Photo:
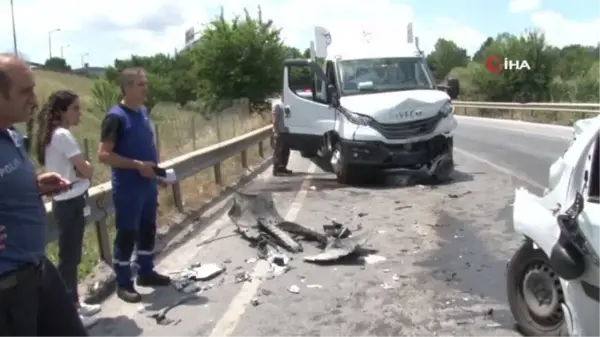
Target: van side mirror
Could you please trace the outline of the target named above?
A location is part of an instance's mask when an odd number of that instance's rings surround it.
[[[460,91],[460,84],[458,79],[453,78],[449,78],[447,81],[447,88],[446,90],[450,98],[454,100],[458,98]]]
[[[332,104],[332,106],[337,107],[339,106],[339,97],[338,92],[334,85],[332,84],[328,84],[327,87],[327,98],[328,102]]]

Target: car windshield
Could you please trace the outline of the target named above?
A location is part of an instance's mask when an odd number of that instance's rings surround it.
[[[340,79],[342,86],[342,96],[381,92],[422,89],[435,89],[434,82],[429,75],[430,73],[423,59],[416,57],[405,57],[401,58],[380,58],[339,61],[339,69]]]

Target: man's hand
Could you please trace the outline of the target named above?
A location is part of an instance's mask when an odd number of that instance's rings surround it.
[[[59,174],[54,172],[50,172],[48,173],[44,173],[37,176],[37,184],[38,190],[41,195],[57,194],[65,191],[69,189],[70,181],[66,179]]]
[[[5,232],[5,227],[0,225],[0,253],[5,247],[5,243],[7,236]]]
[[[138,162],[137,168],[141,175],[146,178],[150,179],[154,179],[156,178],[156,174],[154,170],[154,166],[156,166],[156,164],[152,162]]]
[[[165,188],[169,186],[169,184],[159,179],[157,181],[157,185],[161,188]]]

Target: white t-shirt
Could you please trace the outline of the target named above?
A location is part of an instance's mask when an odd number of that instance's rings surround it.
[[[48,172],[56,172],[74,184],[70,190],[61,194],[54,196],[54,201],[67,200],[84,194],[90,186],[90,179],[81,178],[77,177],[75,168],[69,159],[82,153],[77,141],[69,130],[58,126],[53,132],[50,143],[45,150],[45,167]]]

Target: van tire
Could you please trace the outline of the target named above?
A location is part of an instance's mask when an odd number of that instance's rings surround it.
[[[352,168],[352,166],[347,163],[342,151],[341,143],[337,142],[333,147],[331,158],[331,162],[333,171],[336,175],[337,181],[338,183],[347,185],[355,181],[355,177],[356,173]],[[335,160],[337,164],[333,164]]]

